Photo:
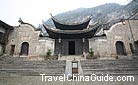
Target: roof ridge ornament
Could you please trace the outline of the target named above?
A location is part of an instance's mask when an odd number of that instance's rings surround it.
[[[20,17],[18,21],[20,24],[24,24],[23,20],[22,20]]]
[[[64,24],[69,24],[64,22],[63,22],[55,18],[52,14],[53,13],[50,13],[51,19],[57,22]]]

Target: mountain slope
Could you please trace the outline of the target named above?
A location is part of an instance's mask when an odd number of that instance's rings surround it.
[[[78,22],[82,22],[86,17],[91,15],[93,16],[91,22],[92,23],[99,21],[102,21],[100,22],[105,23],[120,19],[125,18],[127,19],[129,17],[135,13],[138,12],[138,0],[135,0],[126,5],[121,5],[113,3],[106,4],[98,6],[91,8],[80,8],[70,11],[55,15],[55,18],[63,22],[72,23]],[[44,22],[51,26],[53,27],[54,25],[51,19],[50,19],[47,21]]]
[[[66,12],[56,15],[55,18],[56,18],[61,21],[64,22],[68,22],[66,23],[71,22],[72,23],[84,20],[84,17],[85,19],[87,15],[88,16],[92,15],[93,16],[93,20],[94,22],[105,18],[105,20],[108,18],[104,17],[108,15],[107,14],[111,13],[118,10],[124,6],[118,5],[120,4],[110,3],[110,4],[106,4],[102,5],[92,8],[81,8]],[[47,20],[49,21],[46,21],[47,24],[52,25],[53,23],[51,19]]]

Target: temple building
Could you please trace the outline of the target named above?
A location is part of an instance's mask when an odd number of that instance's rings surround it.
[[[78,23],[72,24],[74,23],[64,23],[58,20],[52,16],[52,19],[54,23],[55,27],[56,28],[51,28],[47,25],[44,23],[43,25],[49,35],[49,37],[55,40],[54,53],[54,54],[58,55],[58,54],[62,56],[67,55],[81,55],[88,54],[88,52],[91,48],[93,51],[95,56],[102,57],[114,58],[117,56],[130,56],[134,54],[138,54],[138,33],[137,35],[138,29],[138,14],[137,14],[127,19],[122,19],[110,22],[105,24],[99,23],[94,24],[92,25],[89,23],[91,19],[90,17],[85,20],[83,21],[85,22]]]
[[[20,18],[19,22],[19,26],[12,26],[5,24],[2,23],[1,28],[1,34],[5,34],[6,35],[2,37],[6,37],[8,38],[4,38],[4,43],[1,39],[1,44],[4,50],[3,53],[12,55],[16,57],[39,57],[46,54],[49,49],[53,53],[51,54],[57,56],[61,56],[76,55],[81,56],[88,53],[91,48],[94,53],[94,56],[111,58],[115,58],[117,56],[130,56],[134,54],[138,54],[138,14],[134,15],[136,16],[131,17],[128,19],[119,20],[111,22],[109,22],[105,24],[96,22],[97,23],[90,24],[91,18],[92,17],[88,17],[84,20],[80,22],[76,23],[66,23],[58,20],[54,17],[51,18],[54,23],[55,27],[51,27],[45,23],[43,23],[42,28],[47,32],[47,36],[41,35],[43,34],[42,30],[40,30],[36,29],[33,25],[23,22]],[[3,31],[6,30],[8,31]]]
[[[5,51],[6,46],[8,42],[9,33],[11,33],[13,29],[13,27],[0,20],[0,55],[2,55]]]
[[[99,25],[97,22],[92,28],[88,28],[90,27],[88,26],[91,19],[91,17],[87,18],[87,19],[80,23],[63,23],[60,21],[59,21],[53,17],[52,18],[52,19],[56,28],[51,28],[47,25],[44,22],[44,25],[43,25],[49,35],[49,37],[55,40],[55,47],[54,54],[63,56],[66,55],[82,55],[83,53],[87,53],[89,50],[89,41],[88,39],[92,38],[97,30],[97,29]]]
[[[13,26],[14,30],[12,32],[11,31],[9,35],[7,44],[5,53],[8,54],[12,55],[16,57],[36,57],[44,55],[46,55],[47,50],[50,49],[51,49],[52,53],[54,48],[54,46],[53,48],[54,43],[52,39],[47,38],[43,37],[40,37],[41,31],[42,30],[39,30],[35,27],[32,25],[28,23],[23,22],[20,18],[19,23],[20,23],[19,26]]]

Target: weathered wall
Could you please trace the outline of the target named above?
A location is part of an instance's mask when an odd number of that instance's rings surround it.
[[[54,47],[55,43],[53,39],[47,38],[39,38],[37,48],[37,54],[40,55],[46,55],[46,53],[49,49],[52,53],[53,56],[54,52]]]
[[[10,34],[9,38],[9,42],[7,46],[7,53],[11,53],[10,52],[11,45],[15,45],[15,50],[14,54],[17,55],[19,55],[21,50],[21,46],[23,42],[28,42],[29,44],[29,55],[36,55],[36,47],[38,42],[38,38],[39,32],[35,31],[33,27],[27,24],[22,24],[18,27],[15,27],[15,30]]]
[[[94,55],[101,56],[101,57],[108,56],[106,55],[108,51],[108,45],[106,37],[94,37],[96,38],[89,39],[89,48],[92,48],[93,49]]]
[[[125,25],[120,22],[115,24],[108,30],[104,30],[106,37],[97,37],[90,39],[89,38],[89,42],[86,41],[84,46],[83,41],[82,39],[67,39],[61,40],[61,44],[62,50],[60,50],[60,44],[59,46],[58,40],[55,40],[55,41],[49,38],[40,38],[39,35],[40,31],[35,31],[34,27],[28,24],[22,24],[18,27],[15,27],[13,31],[13,32],[10,33],[8,44],[6,48],[6,53],[10,54],[11,49],[11,45],[15,45],[15,50],[14,55],[19,55],[21,50],[21,44],[24,42],[28,42],[29,44],[29,55],[45,55],[48,49],[50,49],[52,52],[53,53],[57,54],[60,53],[59,51],[61,51],[62,54],[67,55],[69,54],[68,47],[68,42],[71,41],[75,41],[75,49],[76,55],[83,54],[84,48],[88,50],[90,49],[91,47],[93,50],[95,55],[100,55],[101,57],[110,56],[115,56],[117,55],[116,51],[116,47],[115,45],[117,41],[121,41],[124,43],[125,49],[127,55],[131,55],[132,53],[130,47],[130,43],[133,43],[133,41],[138,41],[138,20],[125,20]],[[132,34],[131,33],[130,27],[132,30]],[[89,46],[87,45],[88,43],[89,45]],[[87,49],[88,47],[89,49]],[[132,35],[133,34],[133,37]]]
[[[48,40],[50,39],[40,39],[39,35],[40,33],[40,31],[35,31],[35,28],[32,26],[28,24],[20,24],[20,26],[15,27],[13,31],[13,32],[10,33],[9,40],[8,44],[6,48],[6,53],[10,54],[11,50],[11,45],[15,45],[15,48],[14,55],[19,55],[21,51],[21,46],[23,42],[28,42],[29,44],[29,51],[28,55],[31,56],[35,56],[42,55],[46,54],[47,50],[48,49],[50,48],[51,50],[51,47],[53,52],[53,41]],[[52,44],[50,43],[52,42]]]
[[[136,42],[138,39],[138,20],[129,20],[130,24],[129,26],[128,20],[126,20],[125,23],[125,25],[120,22],[115,24],[108,30],[104,30],[104,31],[106,35],[106,36],[103,40],[102,37],[97,38],[89,39],[89,48],[93,48],[93,50],[95,54],[96,55],[100,55],[101,57],[104,56],[115,56],[117,55],[116,51],[116,47],[115,45],[117,41],[121,41],[123,42],[125,46],[125,50],[127,55],[131,55],[132,53],[130,47],[130,45],[128,44],[133,43],[133,40],[132,35],[133,33],[134,39]],[[130,29],[130,25],[132,30],[132,34],[131,35]]]
[[[128,21],[127,19],[126,23],[130,24],[129,23],[131,24],[127,26],[132,29],[132,34],[134,34],[130,36],[129,39],[132,43],[134,40],[135,44],[134,47],[135,45],[135,49],[138,55],[138,20],[130,20]]]
[[[134,37],[134,41],[137,41],[138,39],[138,20],[130,20],[128,21],[127,19],[126,24],[128,26],[129,30],[128,31],[130,31],[130,26],[132,28],[132,33]],[[130,25],[129,24],[130,22]],[[129,32],[129,33],[130,33],[131,32]],[[130,36],[130,38],[131,38],[131,37]]]
[[[4,54],[3,53],[3,46],[0,42],[0,55]]]

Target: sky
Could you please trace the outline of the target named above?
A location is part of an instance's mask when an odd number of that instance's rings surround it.
[[[50,13],[52,13],[54,15],[64,12],[73,10],[79,8],[89,8],[104,4],[109,3],[117,3],[123,5],[127,4],[130,0],[0,0],[0,20],[1,20],[5,22],[10,25],[15,26],[19,25],[18,21],[20,17],[24,22],[25,22],[29,23],[37,27],[38,27],[38,25],[42,23],[42,20],[44,20],[44,21],[50,18]]]

